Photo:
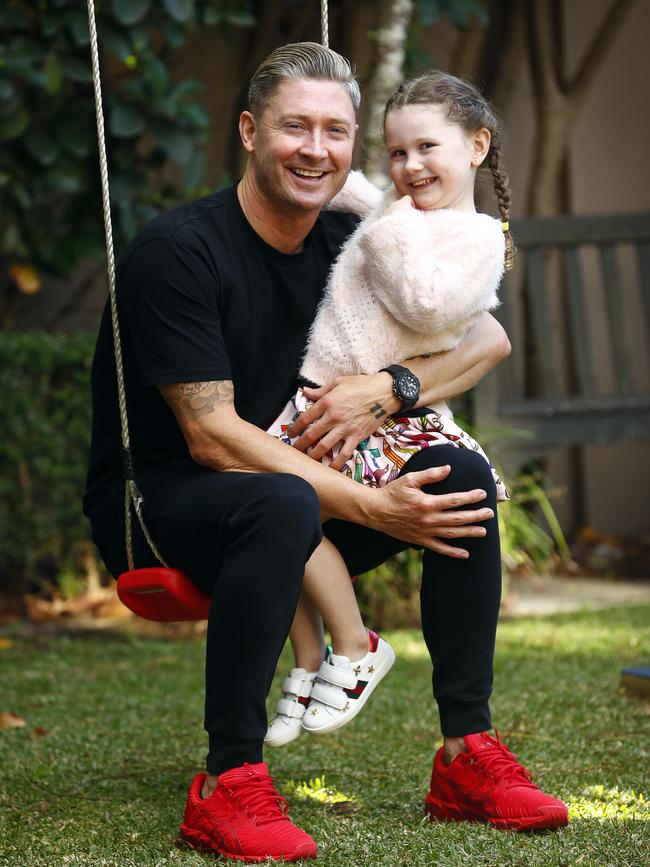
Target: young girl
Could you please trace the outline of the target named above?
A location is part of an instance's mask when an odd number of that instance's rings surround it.
[[[451,75],[434,71],[402,84],[385,106],[385,136],[393,187],[383,195],[355,171],[329,207],[365,217],[339,254],[311,331],[300,374],[308,393],[300,389],[268,431],[291,445],[287,428],[309,405],[309,388],[327,383],[339,375],[370,374],[386,368],[396,377],[405,373],[391,364],[397,360],[454,349],[482,312],[498,306],[497,291],[504,268],[511,267],[513,249],[508,225],[510,201],[507,178],[499,169],[499,126],[492,108],[475,87]],[[302,730],[323,734],[344,725],[355,716],[394,661],[394,652],[383,639],[363,627],[347,568],[334,546],[325,538],[306,566],[302,597],[290,635],[297,663],[283,683],[283,694],[265,739],[268,746],[281,746],[299,736]],[[359,444],[341,471],[361,483],[379,487],[394,480],[412,455],[425,448],[441,444],[476,450],[490,463],[480,446],[455,423],[446,404],[412,411],[407,389],[418,382],[407,370],[406,392],[395,383],[395,392],[407,410],[387,419],[374,434]],[[486,163],[491,173],[501,218],[500,222],[475,210],[474,191],[478,169]],[[333,651],[323,663],[322,618],[331,633]],[[493,469],[499,500],[507,499],[507,491]],[[327,464],[336,458],[337,449],[322,459]]]

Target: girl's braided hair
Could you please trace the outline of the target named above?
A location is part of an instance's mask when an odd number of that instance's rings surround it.
[[[501,126],[495,110],[478,89],[467,81],[438,70],[433,70],[401,84],[388,101],[384,113],[384,121],[391,110],[414,104],[446,105],[448,118],[459,125],[466,133],[470,134],[484,127],[491,133],[491,142],[485,163],[490,170],[505,238],[505,269],[510,270],[513,264],[514,244],[509,228],[509,221],[511,202],[508,176],[499,168],[501,139]]]

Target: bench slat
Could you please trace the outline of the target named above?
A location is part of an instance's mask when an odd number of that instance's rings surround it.
[[[515,319],[515,308],[516,302],[513,282],[504,277],[501,284],[500,291],[501,305],[491,313],[502,326],[508,336],[514,338],[516,326]],[[510,400],[523,391],[523,366],[514,364],[512,358],[505,361],[500,370],[502,381],[504,400]]]
[[[555,363],[558,356],[556,349],[556,332],[552,325],[550,313],[549,296],[545,281],[546,267],[545,252],[539,248],[530,248],[526,254],[526,288],[529,301],[541,376],[544,394],[553,395],[557,394],[558,387]]]
[[[650,242],[641,243],[637,246],[639,262],[639,270],[641,283],[642,297],[644,305],[646,332],[646,340],[650,340]]]
[[[619,267],[615,247],[613,243],[603,243],[599,248],[603,273],[604,290],[609,320],[614,362],[620,391],[624,394],[630,394],[633,390],[633,380],[627,348],[628,343],[626,334],[624,313],[625,305]]]
[[[512,229],[517,247],[521,249],[529,246],[575,244],[598,244],[612,242],[634,242],[650,240],[650,214],[644,213],[626,214],[542,217],[517,218],[512,220]]]
[[[596,390],[591,349],[585,300],[584,284],[578,249],[572,245],[566,247],[564,251],[565,274],[567,283],[567,297],[571,327],[570,336],[571,349],[575,358],[579,390],[582,394],[589,395],[594,394]]]
[[[499,419],[506,429],[527,429],[531,435],[530,442],[524,441],[518,445],[514,440],[507,443],[508,450],[517,449],[528,452],[540,448],[547,448],[568,444],[601,443],[647,440],[650,436],[650,396],[635,397],[619,397],[563,400],[554,402],[541,400],[522,401],[517,403],[501,404]]]
[[[622,419],[620,414],[600,411],[594,416],[554,416],[546,418],[506,413],[504,409],[498,419],[504,430],[527,430],[531,439],[503,440],[499,445],[499,455],[501,462],[505,459],[513,464],[516,453],[529,456],[545,450],[568,445],[605,444],[624,441],[635,442],[650,440],[650,410],[632,412]]]

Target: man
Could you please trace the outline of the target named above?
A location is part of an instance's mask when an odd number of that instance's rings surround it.
[[[356,572],[364,570],[410,545],[422,546],[430,556],[461,564],[468,552],[452,542],[486,543],[498,564],[498,543],[491,476],[467,450],[455,449],[467,466],[436,466],[435,448],[422,451],[398,480],[380,490],[366,489],[317,462],[321,451],[340,441],[354,445],[374,429],[376,412],[395,413],[403,403],[391,373],[346,378],[326,388],[301,425],[312,423],[300,446],[309,456],[268,436],[264,431],[295,388],[295,373],[331,263],[356,221],[349,215],[319,212],[343,185],[351,163],[360,94],[347,60],[321,46],[307,43],[279,48],[262,64],[251,81],[248,110],[240,116],[240,134],[250,160],[239,184],[156,218],[133,240],[120,259],[118,289],[131,436],[146,525],[164,557],[213,596],[207,636],[205,726],[209,736],[207,774],[199,774],[191,785],[180,836],[190,844],[244,860],[314,857],[316,842],[288,820],[261,756],[266,726],[265,699],[297,605],[304,566],[322,537],[321,520],[331,518],[325,529]],[[437,669],[436,698],[448,717],[443,759],[454,770],[467,753],[503,751],[480,772],[489,776],[506,766],[508,782],[527,787],[508,752],[480,733],[490,727],[487,705],[499,594],[498,570],[490,573],[471,599],[435,598],[430,559],[423,586],[423,618],[429,622],[428,641]],[[104,315],[93,368],[93,444],[85,505],[101,555],[115,576],[125,569],[117,403],[109,318]],[[408,362],[421,382],[420,406],[466,391],[509,351],[500,327],[488,315],[458,349],[439,357]],[[142,536],[135,536],[136,565],[156,564]],[[468,763],[461,775],[484,794],[486,781]],[[457,817],[496,818],[473,805],[462,809],[454,802]],[[445,636],[445,620],[451,621],[463,642]],[[452,769],[444,786],[457,784]],[[365,552],[355,564],[352,550]]]

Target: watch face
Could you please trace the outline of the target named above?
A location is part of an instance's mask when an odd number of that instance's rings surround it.
[[[396,380],[397,387],[403,400],[409,400],[416,399],[419,395],[419,381],[412,373],[400,373]]]

